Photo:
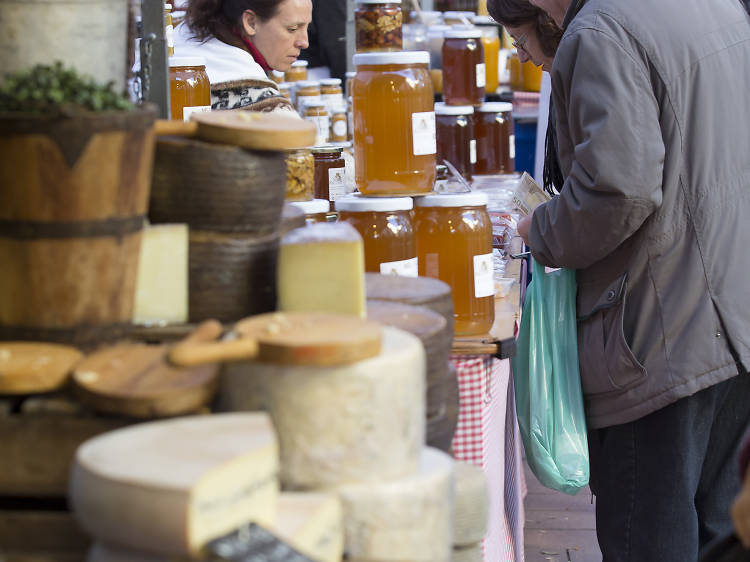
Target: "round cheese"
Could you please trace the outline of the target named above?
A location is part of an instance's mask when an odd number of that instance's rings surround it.
[[[453,554],[450,562],[483,562],[483,554],[481,544],[477,544],[472,546],[463,548],[457,548],[453,550]]]
[[[481,467],[462,462],[457,462],[455,471],[454,534],[453,543],[455,547],[465,547],[473,545],[481,541],[486,534],[489,514],[489,493],[487,477]]]

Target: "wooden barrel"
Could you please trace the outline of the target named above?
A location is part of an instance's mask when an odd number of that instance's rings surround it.
[[[86,347],[121,336],[131,321],[141,233],[148,204],[153,158],[155,111],[149,109],[127,112],[106,112],[54,118],[7,113],[0,115],[0,275],[0,340],[37,340],[61,342]]]

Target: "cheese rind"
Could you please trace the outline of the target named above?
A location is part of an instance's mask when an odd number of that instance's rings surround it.
[[[271,527],[270,531],[305,555],[319,562],[341,562],[344,542],[342,506],[337,494],[284,492],[279,497],[276,523]]]
[[[106,433],[85,442],[77,450],[69,481],[69,498],[76,518],[84,530],[97,540],[157,554],[185,555],[197,552],[205,543],[253,520],[264,526],[273,524],[279,491],[277,440],[268,416],[265,412],[186,417],[165,421],[145,423]]]
[[[364,560],[426,562],[447,562],[451,561],[454,463],[450,456],[436,449],[425,447],[422,452],[419,469],[415,474],[395,480],[373,483],[342,486],[337,488],[344,507],[345,551],[350,559]]]
[[[457,462],[455,471],[454,532],[454,538],[453,543],[455,547],[468,547],[481,541],[486,534],[489,514],[489,491],[487,478],[482,468],[465,462]]]
[[[483,562],[484,559],[481,544],[476,544],[471,546],[460,548],[455,548],[452,555],[451,562]]]

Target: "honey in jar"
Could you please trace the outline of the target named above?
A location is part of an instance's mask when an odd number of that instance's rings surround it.
[[[317,131],[316,138],[316,144],[324,144],[329,141],[330,133],[330,116],[326,107],[322,102],[309,102],[304,107],[303,118],[314,123]]]
[[[285,73],[276,70],[272,70],[271,73],[270,77],[275,83],[280,84],[285,82]]]
[[[314,158],[314,174],[315,198],[334,201],[346,195],[346,173],[342,147],[328,146],[319,146],[311,148]]]
[[[482,34],[481,40],[484,50],[486,76],[485,93],[492,93],[496,91],[499,85],[499,59],[500,41],[498,25],[490,16],[476,16],[473,23],[481,30]]]
[[[484,101],[486,80],[486,72],[483,46],[481,41],[482,33],[479,29],[452,29],[444,32],[444,40],[442,54],[443,82],[443,97],[446,104],[453,105],[478,105]]]
[[[327,217],[330,212],[330,203],[328,200],[320,199],[314,199],[307,201],[294,201],[289,204],[302,210],[305,215],[306,224],[310,224],[320,222],[327,222]]]
[[[474,106],[450,106],[443,103],[435,103],[437,143],[437,161],[441,163],[445,160],[449,161],[461,174],[465,179],[471,179],[474,161],[476,161],[476,142],[474,138]]]
[[[291,101],[291,83],[290,83],[283,82],[278,84],[278,88],[281,95]]]
[[[433,88],[428,68],[429,54],[425,51],[404,51],[387,53],[364,53],[353,56],[357,72],[353,82],[353,135],[355,159],[355,182],[360,192],[366,195],[409,195],[431,192],[435,186],[436,140]]]
[[[356,0],[357,5],[354,13],[354,17],[356,37],[355,42],[356,52],[381,51],[401,51],[403,44],[402,27],[403,19],[401,7],[401,0]]]
[[[454,304],[455,332],[457,336],[487,335],[494,321],[494,291],[492,243],[492,226],[487,210],[488,197],[485,193],[474,191],[463,193],[435,194],[415,199],[415,227],[417,234],[417,255],[420,275],[439,279],[451,286]]]
[[[343,91],[341,85],[341,80],[336,78],[320,79],[320,99],[327,107],[330,113],[334,107],[342,104],[344,100],[343,95]]]
[[[308,61],[304,60],[296,60],[284,74],[284,82],[291,82],[306,81],[307,77]]]
[[[295,84],[295,97],[297,110],[303,115],[306,105],[313,103],[320,103],[321,101],[320,83],[317,81],[300,81]]]
[[[476,152],[477,156],[473,171],[477,175],[490,175],[506,173],[512,173],[515,169],[515,141],[512,117],[512,103],[489,102],[475,108],[474,117],[474,133],[476,141]]]
[[[333,107],[331,111],[331,119],[330,142],[346,142],[348,139],[348,123],[347,106],[342,103]]]
[[[171,119],[188,121],[192,113],[198,111],[210,111],[211,105],[209,80],[205,67],[205,60],[200,57],[169,57],[170,73],[170,97]]]
[[[362,236],[364,243],[365,271],[386,274],[414,277],[418,277],[418,264],[416,249],[416,238],[412,218],[413,199],[406,197],[389,198],[385,197],[366,197],[359,195],[349,195],[335,201],[335,207],[338,212],[338,220],[350,223]]]

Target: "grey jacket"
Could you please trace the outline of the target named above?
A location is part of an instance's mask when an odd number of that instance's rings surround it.
[[[531,223],[530,242],[534,258],[544,265],[577,269],[579,359],[589,427],[594,428],[629,422],[739,373],[737,361],[750,368],[750,62],[750,19],[738,0],[589,0],[569,25],[559,47],[551,73],[561,164],[566,180],[560,196],[538,208]]]

